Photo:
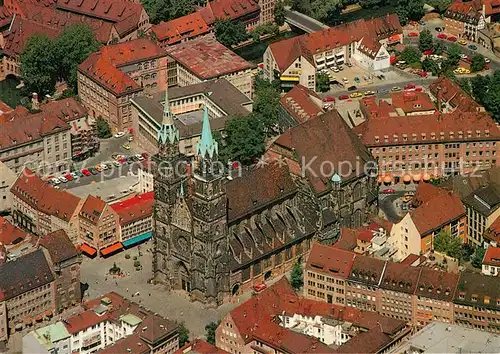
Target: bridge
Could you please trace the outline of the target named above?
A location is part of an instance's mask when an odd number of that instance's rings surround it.
[[[292,26],[300,29],[308,33],[322,30],[330,27],[318,21],[297,11],[293,11],[289,8],[285,8],[285,20],[288,24]]]

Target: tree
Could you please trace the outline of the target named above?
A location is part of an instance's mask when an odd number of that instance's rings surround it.
[[[477,54],[472,57],[470,68],[471,66],[471,72],[475,72],[482,71],[484,68],[486,64],[484,56],[480,54]]]
[[[312,17],[322,22],[331,23],[338,19],[343,6],[343,0],[292,0],[291,5],[292,9]]]
[[[317,74],[316,83],[316,87],[317,91],[322,92],[326,92],[330,90],[330,80],[328,75],[323,73],[319,73]]]
[[[461,259],[461,251],[462,243],[459,237],[453,237],[449,231],[442,230],[434,237],[434,249],[439,252],[444,253],[449,256],[454,258]]]
[[[474,255],[474,256],[471,263],[473,267],[478,268],[482,268],[482,264],[484,256],[486,252],[486,250],[483,246],[476,248]]]
[[[447,57],[446,62],[448,63],[446,63],[449,67],[453,67],[454,69],[457,67],[460,60],[461,54],[461,50],[459,45],[457,44],[453,44],[448,47],[448,48],[446,52]]]
[[[434,44],[433,49],[435,54],[438,55],[442,55],[446,48],[442,42],[440,41],[434,41]]]
[[[294,289],[299,290],[303,285],[303,272],[301,264],[297,261],[292,270],[291,275],[291,284]]]
[[[111,130],[109,124],[106,120],[99,116],[96,120],[96,124],[97,134],[98,138],[105,139],[111,137]]]
[[[253,113],[247,117],[239,116],[227,121],[225,129],[226,137],[219,148],[219,156],[222,161],[238,161],[244,165],[248,165],[252,164],[254,159],[260,157],[263,153],[265,149],[264,143],[265,141],[265,134],[262,128],[262,125]]]
[[[498,121],[500,120],[500,71],[497,70],[490,79],[490,84],[488,89],[488,93],[484,99],[484,106],[489,113]]]
[[[435,61],[428,58],[427,58],[423,60],[422,65],[422,70],[426,72],[430,72],[435,76],[438,74],[440,69],[438,63]]]
[[[195,4],[201,3],[201,1],[189,0],[140,0],[149,16],[150,23],[157,24],[163,21],[168,21],[173,19],[178,18],[193,12]]]
[[[275,21],[278,26],[283,26],[285,22],[285,11],[284,4],[283,0],[278,0],[276,3],[274,11],[274,17]]]
[[[42,97],[46,94],[52,94],[55,90],[55,85],[57,81],[56,60],[53,42],[45,35],[35,35],[29,38],[20,57],[20,69],[26,89],[30,92],[36,92]]]
[[[447,8],[451,5],[452,1],[453,0],[427,0],[426,3],[434,8],[440,13],[441,13],[445,12]]]
[[[427,29],[426,29],[420,33],[419,42],[419,47],[420,51],[425,52],[423,51],[432,50],[434,47],[434,41],[431,32]]]
[[[424,4],[424,0],[392,0],[396,6],[396,12],[399,18],[402,25],[406,25],[410,20],[419,20],[424,14],[424,10],[423,8]]]
[[[474,97],[480,104],[484,105],[488,92],[488,91],[490,84],[490,77],[488,76],[476,75],[478,76],[472,77],[470,80],[469,79],[473,98]]]
[[[221,321],[220,320],[217,322],[211,322],[205,326],[207,342],[213,345],[217,344],[216,343],[216,330],[219,325]]]
[[[179,328],[178,332],[179,334],[178,339],[179,337],[179,347],[181,347],[188,342],[189,342],[189,331],[186,327],[184,323],[185,322],[181,322],[179,323],[178,324]]]
[[[418,49],[411,46],[406,46],[402,52],[401,53],[399,59],[405,61],[409,64],[411,64],[420,62],[422,55],[420,51]]]
[[[279,114],[280,100],[281,97],[279,89],[274,85],[265,80],[257,78],[255,82],[255,98],[253,108],[254,115],[260,123],[265,134],[270,137],[276,133],[275,129],[274,129],[277,123],[277,118]]]
[[[101,44],[96,39],[92,30],[86,23],[76,23],[63,31],[60,36],[56,38],[54,45],[57,51],[57,58],[58,78],[66,81],[71,87],[76,88],[77,86],[77,71],[78,65],[82,63],[90,54],[98,50]]]
[[[366,9],[372,9],[377,8],[382,5],[384,5],[385,1],[383,0],[361,0],[357,3],[359,3],[359,5]]]
[[[244,24],[240,21],[234,22],[230,19],[225,20],[217,20],[215,23],[215,35],[218,41],[224,45],[228,47],[243,42],[249,38]]]

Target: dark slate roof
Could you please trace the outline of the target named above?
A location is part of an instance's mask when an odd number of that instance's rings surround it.
[[[483,275],[478,273],[461,272],[460,277],[453,301],[454,303],[487,308],[498,311],[500,311],[500,307],[497,302],[498,300],[500,289],[500,277],[495,277]]]
[[[379,285],[385,269],[387,262],[382,260],[366,256],[360,255],[356,255],[350,274],[348,278],[349,280],[358,282],[370,285]]]
[[[48,263],[42,250],[39,250],[20,257],[17,259],[6,263],[0,266],[0,300],[7,300],[34,289],[54,281],[54,277],[49,267]]]
[[[404,265],[400,263],[388,262],[386,267],[382,281],[380,285],[381,288],[388,290],[410,294],[414,294],[421,271],[421,267],[415,267]]]
[[[40,239],[40,245],[48,251],[53,263],[59,263],[71,258],[78,256],[78,252],[66,233],[63,229],[58,230],[43,236]]]
[[[487,216],[493,213],[500,205],[500,186],[495,184],[489,184],[485,186],[478,189],[463,199],[464,204],[468,205],[483,215]]]

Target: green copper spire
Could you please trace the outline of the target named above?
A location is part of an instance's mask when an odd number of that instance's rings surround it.
[[[207,153],[211,159],[218,154],[218,143],[214,139],[211,131],[209,119],[208,114],[207,106],[205,104],[204,109],[202,131],[201,140],[197,144],[197,149],[196,153],[202,157],[206,157]]]
[[[158,130],[157,140],[159,144],[167,144],[165,143],[173,144],[178,142],[180,138],[179,132],[177,128],[174,123],[174,116],[170,110],[170,107],[168,95],[168,87],[165,91],[165,97],[163,110],[162,121],[162,125],[159,131]]]

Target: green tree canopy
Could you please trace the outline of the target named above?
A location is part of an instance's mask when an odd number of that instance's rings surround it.
[[[54,44],[52,40],[45,35],[35,35],[29,38],[20,57],[20,69],[26,89],[30,92],[35,92],[43,97],[46,94],[52,94],[55,90],[55,85],[57,81],[57,65]]]
[[[342,9],[343,5],[343,0],[292,0],[291,3],[292,9],[293,9],[312,17],[322,22],[326,22],[330,23],[338,18]]]
[[[475,54],[472,58],[470,68],[471,66],[471,72],[478,72],[483,70],[486,64],[484,56],[480,54]]]
[[[420,20],[424,13],[423,7],[424,5],[424,0],[392,0],[394,5],[396,5],[396,12],[402,25],[406,25],[409,21],[414,20]]]
[[[221,321],[220,320],[217,322],[211,322],[205,326],[206,336],[207,342],[213,345],[217,344],[216,343],[216,330],[219,325]]]
[[[167,21],[189,14],[193,11],[196,4],[202,5],[203,1],[191,0],[141,0],[141,2],[149,16],[150,22],[154,24],[157,24],[162,21]]]
[[[239,21],[235,22],[230,19],[225,20],[219,20],[215,22],[215,35],[218,41],[229,48],[233,45],[243,42],[249,38],[244,23]]]
[[[285,22],[285,14],[284,1],[282,0],[278,0],[276,3],[274,11],[274,15],[275,21],[278,26],[283,26]]]
[[[330,79],[328,75],[323,73],[318,73],[316,79],[316,87],[317,91],[322,92],[326,92],[330,90]]]
[[[189,342],[189,331],[186,327],[183,321],[182,323],[178,323],[179,329],[178,334],[179,332],[179,347],[181,347],[188,342]]]
[[[434,249],[439,252],[444,253],[449,256],[454,258],[461,259],[461,251],[462,243],[459,237],[453,237],[449,231],[442,230],[434,237]]]
[[[419,43],[419,47],[420,51],[425,52],[423,51],[432,50],[434,47],[434,43],[433,38],[431,32],[427,29],[426,29],[421,32],[420,31]]]
[[[270,137],[276,133],[275,127],[279,113],[280,102],[280,92],[277,87],[268,81],[257,78],[254,85],[255,89],[254,96],[253,113],[260,123],[265,134]]]
[[[461,49],[459,45],[457,44],[453,44],[448,47],[448,48],[446,52],[447,57],[446,61],[449,66],[454,68],[455,69],[457,67],[460,60],[461,54]]]
[[[478,268],[482,268],[482,263],[486,250],[485,248],[481,246],[482,247],[477,247],[476,249],[471,263],[473,267]]]
[[[96,124],[97,136],[102,139],[103,139],[111,137],[111,130],[108,122],[104,119],[102,117],[98,117],[96,120]]]
[[[422,56],[421,52],[416,48],[411,46],[406,46],[402,52],[401,53],[399,59],[405,61],[409,64],[419,63]]]
[[[303,272],[302,265],[298,262],[296,262],[292,270],[291,275],[291,284],[294,289],[299,290],[303,285]]]
[[[447,8],[451,5],[452,1],[453,0],[426,0],[426,3],[431,6],[435,8],[438,12],[442,13],[446,11]]]
[[[422,65],[422,70],[426,72],[432,72],[432,76],[433,74],[434,76],[438,75],[440,68],[437,62],[428,58],[427,58],[423,60]]]

